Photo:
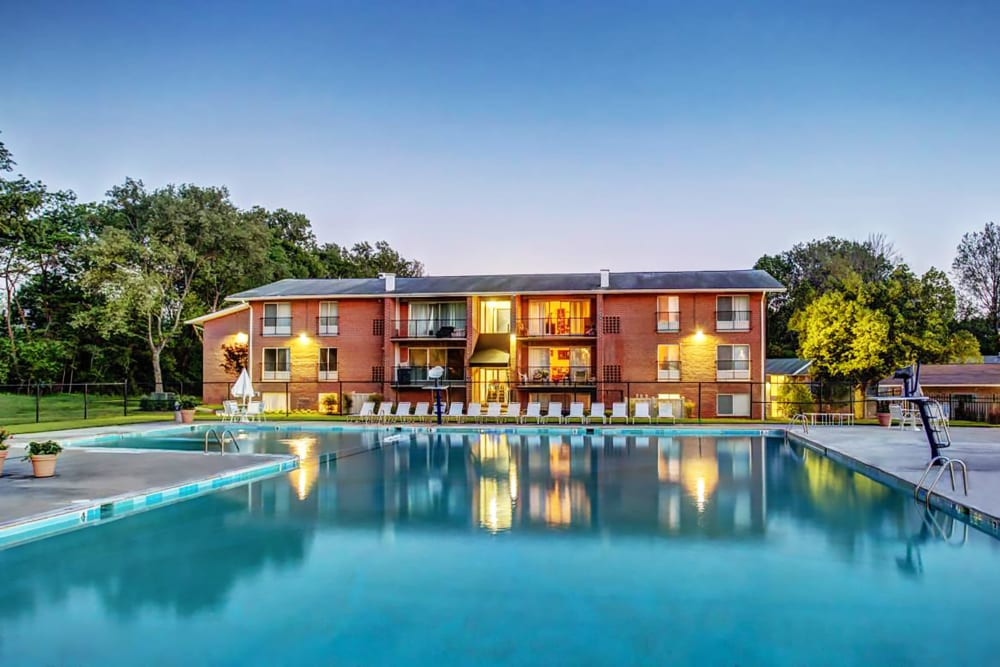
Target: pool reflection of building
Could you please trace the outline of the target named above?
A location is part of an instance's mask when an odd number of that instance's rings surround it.
[[[301,468],[289,476],[288,500],[277,504],[291,512],[312,514],[341,523],[405,526],[431,525],[481,529],[491,532],[552,528],[595,530],[628,533],[650,533],[736,537],[763,533],[766,513],[765,506],[763,442],[758,438],[745,438],[513,434],[501,433],[449,434],[404,432],[400,441],[361,455],[324,463],[313,455],[311,442],[293,443],[306,457]],[[372,447],[383,434],[364,433]]]

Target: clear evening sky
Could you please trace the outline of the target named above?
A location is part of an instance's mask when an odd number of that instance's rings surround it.
[[[92,201],[129,175],[153,186],[182,182],[228,186],[238,206],[286,207],[307,214],[320,241],[386,240],[406,256],[423,260],[430,274],[505,272],[748,268],[761,254],[782,252],[796,242],[829,235],[864,238],[871,232],[885,232],[915,269],[949,268],[959,236],[1000,218],[1000,2],[430,2],[61,2],[0,0],[0,41],[5,55],[0,82],[0,134],[25,174]]]

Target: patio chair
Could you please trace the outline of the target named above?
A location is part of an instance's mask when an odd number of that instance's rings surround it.
[[[902,404],[893,402],[889,404],[890,424],[890,429],[895,421],[899,421],[899,427],[902,431],[909,424],[911,427],[916,428],[916,411],[905,407]]]
[[[464,403],[459,401],[454,401],[449,404],[448,412],[443,416],[443,420],[453,419],[460,422],[463,416]]]
[[[541,419],[547,424],[549,419],[556,419],[558,423],[563,423],[564,420],[562,414],[562,403],[560,402],[550,401],[548,405],[548,411]]]
[[[582,402],[572,402],[570,405],[569,413],[563,421],[567,423],[574,419],[578,419],[581,424],[585,422],[584,405]]]
[[[468,405],[463,421],[470,420],[479,420],[482,416],[482,407],[480,402],[473,402]]]
[[[411,403],[407,401],[402,401],[397,404],[395,412],[392,416],[392,421],[402,422],[408,420],[410,416],[410,409]]]
[[[523,423],[528,419],[535,419],[537,424],[541,422],[541,407],[540,402],[528,402],[525,414],[520,419],[521,423]]]
[[[632,419],[632,423],[637,423],[639,419],[645,419],[652,424],[652,420],[650,412],[650,404],[647,402],[636,402],[634,408],[634,413]]]
[[[380,405],[372,421],[381,422],[387,421],[392,415],[393,402],[389,401],[383,401]]]
[[[264,416],[263,402],[256,401],[252,401],[247,405],[246,410],[245,417],[247,421],[254,421],[261,422],[266,421],[265,414]]]
[[[602,424],[607,423],[607,418],[605,414],[605,407],[603,402],[596,402],[591,404],[591,409],[589,414],[586,418],[586,423],[591,423],[596,419],[600,419]]]
[[[657,422],[669,420],[673,423],[676,423],[676,418],[673,411],[673,404],[667,402],[658,404],[657,418]]]
[[[366,422],[370,421],[374,417],[375,411],[375,401],[365,401],[362,405],[360,411],[357,416],[359,421]]]
[[[430,417],[429,406],[429,402],[417,402],[411,417],[412,421],[425,420]]]
[[[501,404],[498,402],[490,402],[487,407],[487,411],[485,416],[485,420],[488,421],[492,419],[499,423],[501,416]]]
[[[624,423],[628,423],[629,419],[627,411],[627,403],[623,402],[616,402],[612,404],[612,413],[607,423],[613,423],[616,418],[624,421]]]
[[[222,410],[215,411],[216,416],[220,417],[223,422],[232,422],[237,420],[241,415],[238,401],[232,400],[224,400],[222,403]]]
[[[521,404],[518,402],[512,402],[507,405],[507,408],[503,415],[503,419],[512,419],[516,423],[520,421],[521,415]]]

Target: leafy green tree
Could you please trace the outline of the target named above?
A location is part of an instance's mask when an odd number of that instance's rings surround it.
[[[983,356],[981,353],[978,339],[970,332],[965,330],[959,330],[951,334],[948,344],[947,351],[947,362],[961,364],[977,364],[983,362]]]
[[[424,267],[419,261],[406,259],[385,241],[379,241],[373,245],[367,242],[357,243],[349,249],[333,244],[326,244],[319,249],[318,256],[324,268],[324,277],[335,278],[368,278],[375,277],[381,273],[393,273],[401,277],[417,277],[423,275]]]
[[[1000,336],[1000,227],[989,221],[981,231],[965,233],[960,241],[952,267],[959,289],[960,297],[970,310],[983,317],[989,322],[994,337]]]

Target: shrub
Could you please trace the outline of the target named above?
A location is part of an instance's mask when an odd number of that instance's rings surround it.
[[[179,406],[181,410],[192,410],[196,408],[202,402],[199,398],[192,396],[181,396],[178,400]]]
[[[58,455],[63,449],[56,441],[51,440],[41,442],[33,441],[27,445],[24,460],[28,460],[31,456],[40,455]]]
[[[139,398],[139,408],[143,411],[171,411],[175,409],[175,405],[177,398],[174,393],[155,393]]]
[[[2,427],[0,427],[0,451],[7,450],[9,446],[5,443],[12,435],[9,431]]]

